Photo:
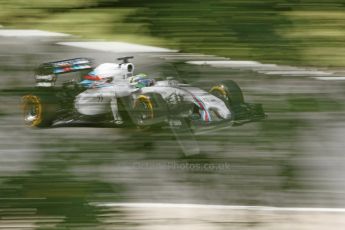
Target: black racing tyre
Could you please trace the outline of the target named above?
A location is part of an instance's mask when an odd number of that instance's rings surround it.
[[[22,106],[25,124],[30,127],[47,127],[51,126],[56,116],[57,101],[53,95],[45,94],[29,94],[22,97]]]
[[[244,97],[241,89],[236,82],[231,80],[229,80],[222,82],[212,87],[209,92],[215,96],[221,99],[230,106],[236,106],[244,103]]]

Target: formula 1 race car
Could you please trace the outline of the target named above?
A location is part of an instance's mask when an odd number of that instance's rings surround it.
[[[124,127],[128,126],[137,127],[157,127],[170,126],[179,127],[182,123],[192,127],[222,124],[226,122],[233,125],[262,120],[266,117],[261,104],[246,103],[240,88],[234,81],[229,80],[215,84],[207,91],[178,81],[172,78],[159,80],[147,78],[144,74],[134,75],[134,64],[129,62],[132,57],[124,57],[117,60],[121,63],[104,63],[94,68],[90,59],[84,58],[78,58],[40,64],[35,74],[36,86],[33,90],[22,97],[23,101],[24,120],[28,126],[37,127],[66,126],[116,126]],[[68,73],[73,75],[71,80],[61,82],[61,86],[57,86],[63,75],[67,77]]]

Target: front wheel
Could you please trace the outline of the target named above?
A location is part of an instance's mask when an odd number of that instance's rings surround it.
[[[224,101],[230,110],[232,114],[234,120],[260,120],[265,118],[266,116],[263,109],[261,104],[257,104],[247,103],[244,101],[244,97],[241,89],[236,82],[231,80],[227,80],[217,85],[213,86],[209,92],[213,95],[219,98]]]
[[[152,101],[150,97],[146,95],[140,95],[134,102],[133,108],[134,116],[134,120],[135,124],[139,126],[143,126],[150,122],[154,117],[154,110]]]
[[[219,84],[212,87],[209,92],[215,96],[219,98],[224,101],[227,105],[232,106],[238,105],[244,103],[244,97],[241,89],[236,82],[231,80],[227,80],[227,81],[222,82]]]

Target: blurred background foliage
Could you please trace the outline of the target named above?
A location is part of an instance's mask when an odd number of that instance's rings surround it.
[[[235,59],[247,59],[268,62],[299,65],[332,66],[344,66],[345,62],[345,2],[341,0],[217,0],[97,0],[30,0],[0,0],[0,24],[5,27],[42,29],[70,33],[86,38],[94,38],[110,40],[117,40],[162,46],[179,49],[185,52],[193,52],[218,55]]]

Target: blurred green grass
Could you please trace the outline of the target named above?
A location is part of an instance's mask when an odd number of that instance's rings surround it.
[[[214,1],[198,0],[167,0],[163,1],[153,0],[58,0],[48,1],[38,0],[28,1],[18,0],[8,1],[0,0],[0,24],[14,28],[31,28],[49,30],[74,34],[85,38],[126,41],[178,49],[187,52],[194,52],[217,55],[237,59],[246,59],[284,64],[319,66],[332,66],[341,67],[345,65],[345,19],[344,2],[339,0],[320,1],[314,0],[241,0],[218,0]]]

